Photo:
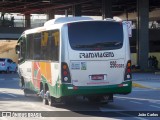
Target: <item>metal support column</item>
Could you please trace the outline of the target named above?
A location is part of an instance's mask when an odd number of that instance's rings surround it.
[[[66,8],[65,13],[65,17],[68,17],[68,10]]]
[[[55,15],[53,10],[52,10],[48,12],[48,20],[53,19],[55,19]]]
[[[73,16],[81,16],[81,5],[79,4],[77,5],[73,5],[73,10],[72,8],[73,14],[72,12]]]
[[[137,7],[138,19],[137,23],[138,21],[138,27],[137,25],[138,32],[137,37],[138,49],[137,53],[138,57],[138,63],[140,66],[141,70],[144,70],[148,68],[148,61],[149,45],[149,26],[148,28],[149,24],[149,0],[137,0]]]
[[[112,18],[113,17],[112,14],[112,0],[102,0],[102,19],[108,18]]]
[[[25,27],[27,28],[31,28],[31,23],[30,14],[25,14]]]

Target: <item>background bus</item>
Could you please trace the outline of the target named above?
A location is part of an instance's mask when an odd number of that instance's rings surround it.
[[[55,102],[69,101],[73,98],[80,95],[85,97],[90,101],[98,102],[103,101],[108,102],[113,100],[113,94],[127,94],[131,92],[132,85],[131,76],[131,69],[130,50],[127,29],[126,25],[121,22],[117,22],[112,20],[100,20],[96,21],[86,17],[70,17],[68,18],[60,18],[49,21],[45,23],[43,27],[32,29],[25,31],[19,39],[18,44],[16,47],[17,53],[19,53],[19,74],[21,79],[20,83],[23,88],[25,93],[28,91],[34,91],[42,97],[45,104],[53,105]]]

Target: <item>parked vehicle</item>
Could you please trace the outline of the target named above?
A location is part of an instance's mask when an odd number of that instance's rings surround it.
[[[0,71],[3,72],[9,73],[12,72],[17,72],[17,64],[10,59],[8,58],[0,58]]]

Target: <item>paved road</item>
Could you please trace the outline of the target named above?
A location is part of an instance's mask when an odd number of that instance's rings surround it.
[[[133,79],[132,79],[134,84],[135,82],[138,86],[139,83],[139,87],[146,88],[144,87],[152,89],[160,90],[160,74],[150,73],[133,73]]]
[[[82,100],[81,98],[78,98],[77,102],[74,103],[70,105],[61,105],[56,107],[52,107],[44,105],[43,104],[40,98],[34,95],[27,97],[23,96],[23,91],[19,88],[18,83],[18,79],[19,81],[17,74],[0,74],[0,110],[1,112],[8,111],[17,111],[21,113],[21,115],[25,115],[26,114],[22,114],[22,111],[40,111],[42,116],[44,114],[49,114],[49,116],[55,116],[54,118],[52,117],[43,117],[29,118],[36,120],[43,119],[69,119],[74,120],[89,119],[95,120],[114,119],[143,120],[149,120],[151,119],[156,120],[160,119],[160,90],[155,89],[141,88],[133,88],[133,90],[131,94],[127,95],[115,95],[114,100],[115,98],[114,102],[107,105],[105,104],[96,104],[90,103],[86,100]],[[23,119],[20,117],[16,117],[16,113],[14,118],[4,117],[0,117],[0,120],[19,120]],[[138,113],[139,114],[143,115],[148,114],[157,116],[157,111],[159,117],[138,117]],[[41,112],[42,111],[48,111],[46,112]],[[24,119],[29,119],[27,118],[23,118]]]

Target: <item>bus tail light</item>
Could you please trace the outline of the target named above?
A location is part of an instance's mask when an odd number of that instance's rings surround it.
[[[126,67],[125,72],[124,80],[131,80],[132,76],[131,71],[131,61],[130,59],[127,63]]]
[[[67,63],[63,62],[62,61],[61,72],[61,78],[63,83],[71,83],[71,79],[69,69]]]

